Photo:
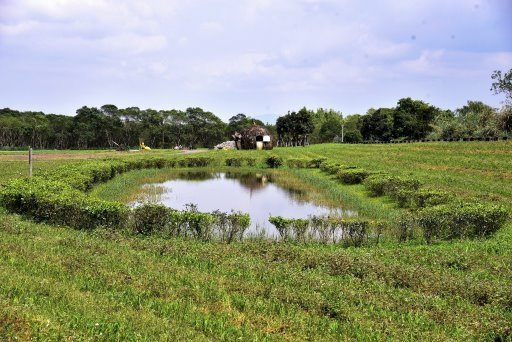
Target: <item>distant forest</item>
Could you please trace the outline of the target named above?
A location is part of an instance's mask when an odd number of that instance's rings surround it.
[[[478,101],[470,101],[464,106],[453,111],[440,109],[417,99],[403,98],[392,108],[369,109],[365,115],[354,114],[344,117],[340,111],[322,109],[310,110],[304,107],[297,112],[290,112],[278,118],[276,124],[265,124],[244,114],[236,114],[226,123],[214,114],[199,108],[189,108],[185,110],[157,110],[132,107],[122,109],[110,104],[98,108],[85,106],[77,110],[75,116],[58,115],[39,112],[22,112],[6,108],[0,110],[0,147],[5,148],[18,148],[30,146],[39,149],[71,149],[137,147],[141,138],[146,145],[157,148],[172,148],[179,146],[188,148],[211,147],[225,140],[230,140],[233,133],[253,124],[266,126],[280,146],[292,146],[313,143],[335,142],[356,143],[367,141],[414,140],[429,139],[497,138],[512,135],[512,111],[509,105],[498,110]]]

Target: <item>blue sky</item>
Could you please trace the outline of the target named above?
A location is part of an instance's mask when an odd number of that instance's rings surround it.
[[[469,100],[480,100],[498,108],[503,98],[490,93],[491,71],[512,69],[512,0],[377,0],[373,1],[325,0],[110,0],[0,0],[0,107],[73,115],[82,105],[95,106],[111,103],[123,108],[131,106],[158,109],[181,109],[198,106],[213,112],[224,120],[240,112],[272,122],[278,116],[305,106],[309,108],[332,108],[346,115],[365,112],[370,107],[392,107],[401,97],[413,97],[445,109],[462,107]]]

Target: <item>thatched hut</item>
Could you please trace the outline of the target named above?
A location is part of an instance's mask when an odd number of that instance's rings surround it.
[[[234,137],[237,149],[259,149],[272,150],[273,146],[272,138],[270,132],[266,128],[254,124],[250,127],[243,129],[240,133],[236,133],[232,136]]]

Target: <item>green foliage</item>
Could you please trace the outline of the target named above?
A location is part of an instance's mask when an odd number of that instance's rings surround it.
[[[393,136],[392,132],[393,124],[393,110],[386,108],[380,108],[377,110],[369,111],[369,113],[364,116],[362,120],[361,131],[364,140],[373,141],[389,141]]]
[[[359,184],[363,182],[370,174],[371,173],[363,169],[357,168],[353,169],[342,169],[340,170],[336,173],[336,177],[340,180],[345,184]]]
[[[408,177],[393,176],[385,174],[376,174],[370,176],[365,180],[364,184],[366,188],[372,196],[378,196],[387,195],[393,198],[396,198],[393,196],[398,196],[405,191],[414,191],[420,188],[421,183],[416,179]]]
[[[91,229],[100,226],[115,228],[122,226],[125,221],[127,209],[123,204],[98,200],[87,196],[81,192],[57,181],[48,181],[38,177],[23,179],[16,180],[7,185],[0,193],[0,203],[9,211],[29,216],[36,220],[71,226],[80,229]]]
[[[245,232],[249,227],[251,222],[249,214],[243,213],[239,211],[233,211],[229,214],[218,211],[211,212],[215,219],[215,224],[219,233],[219,236],[222,241],[229,243],[233,242],[236,239],[242,240],[243,236]]]
[[[306,168],[308,167],[311,160],[306,158],[291,158],[286,160],[287,166],[291,168]]]
[[[327,173],[334,175],[343,170],[357,169],[357,166],[351,166],[343,165],[340,163],[327,160],[324,160],[320,165],[320,170]]]
[[[293,146],[304,145],[306,142],[306,137],[313,132],[314,128],[312,113],[304,107],[297,112],[292,112],[277,119],[276,124],[277,133],[279,137],[280,145],[286,145]]]
[[[282,241],[293,241],[298,243],[319,242],[324,244],[331,243],[338,243],[347,246],[359,247],[370,242],[370,221],[362,219],[344,219],[341,217],[331,216],[312,216],[307,219],[300,218],[294,219],[284,218],[280,216],[269,216],[269,222],[274,225],[279,234]],[[378,242],[380,235],[380,229],[375,229],[376,234],[375,241]]]
[[[290,239],[291,235],[291,227],[293,220],[291,219],[284,218],[280,216],[270,216],[269,218],[269,222],[274,225],[279,234],[282,241],[287,241]]]
[[[328,159],[324,158],[290,158],[286,160],[286,162],[289,168],[320,168],[321,164],[325,162]]]
[[[39,112],[21,112],[6,108],[0,110],[0,125],[8,134],[0,135],[0,146],[30,146],[40,149],[61,149],[78,148],[82,149],[103,148],[126,150],[128,146],[138,146],[140,137],[151,143],[151,147],[164,148],[172,148],[179,145],[189,147],[209,147],[223,141],[226,129],[226,124],[211,112],[205,111],[200,108],[188,108],[184,111],[178,110],[168,110],[140,109],[136,107],[122,109],[108,103],[100,108],[83,106],[76,111],[76,116],[72,117],[63,115],[46,114]]]
[[[327,158],[321,157],[317,157],[319,158],[314,158],[310,159],[309,164],[308,162],[308,167],[313,168],[320,168],[322,164],[326,161],[327,161]]]
[[[420,189],[414,193],[414,198],[415,206],[421,208],[434,206],[442,204],[445,204],[449,202],[453,199],[453,195],[445,191],[438,190],[432,189]]]
[[[240,167],[245,165],[251,167],[255,166],[256,162],[256,158],[246,157],[230,157],[225,159],[225,164],[226,166],[235,167]]]
[[[210,157],[186,157],[188,158],[180,159],[176,162],[179,167],[205,167],[210,165],[213,163],[214,159]]]
[[[507,211],[503,206],[490,204],[474,203],[452,203],[454,204],[443,205],[427,208],[421,211],[418,221],[419,225],[422,229],[427,242],[435,239],[448,240],[448,239],[465,238],[486,237],[496,232],[499,228],[503,226],[509,215]]]
[[[133,228],[134,232],[141,234],[149,234],[155,232],[160,232],[165,230],[171,220],[171,214],[172,210],[164,205],[147,203],[133,209],[131,213],[133,224]]]
[[[242,113],[240,113],[228,119],[230,120],[226,128],[226,135],[229,139],[235,132],[239,132],[243,129],[250,127],[255,124],[260,126],[265,127],[264,123],[260,120],[249,117]]]
[[[230,158],[226,158],[225,161],[225,165],[227,166],[234,167],[238,167],[242,166],[243,160],[241,157],[234,157]]]
[[[265,160],[266,165],[270,168],[278,168],[283,164],[283,160],[280,156],[274,155],[270,155],[272,156],[268,156]]]
[[[505,101],[512,105],[512,68],[509,71],[502,74],[502,70],[495,70],[491,76],[494,81],[492,84],[491,89],[495,94],[504,93],[505,95]]]

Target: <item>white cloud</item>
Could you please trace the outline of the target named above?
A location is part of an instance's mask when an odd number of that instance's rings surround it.
[[[189,104],[203,106],[213,103],[230,108],[232,102],[266,110],[268,103],[291,107],[308,99],[313,103],[325,102],[324,107],[339,106],[382,100],[383,96],[398,96],[417,89],[417,93],[434,93],[425,89],[435,83],[436,88],[460,82],[469,96],[488,81],[491,70],[509,68],[512,63],[512,46],[502,38],[507,36],[503,12],[505,0],[467,2],[462,0],[375,1],[371,4],[346,0],[217,0],[208,2],[196,0],[51,0],[0,0],[0,72],[6,80],[0,90],[7,98],[22,98],[23,94],[16,93],[4,84],[19,84],[21,78],[29,84],[65,84],[69,78],[82,80],[75,86],[84,88],[77,91],[100,93],[103,88],[110,94],[122,83],[123,91],[116,96],[141,99],[147,94],[176,94],[199,102]],[[351,94],[347,99],[338,94]]]

